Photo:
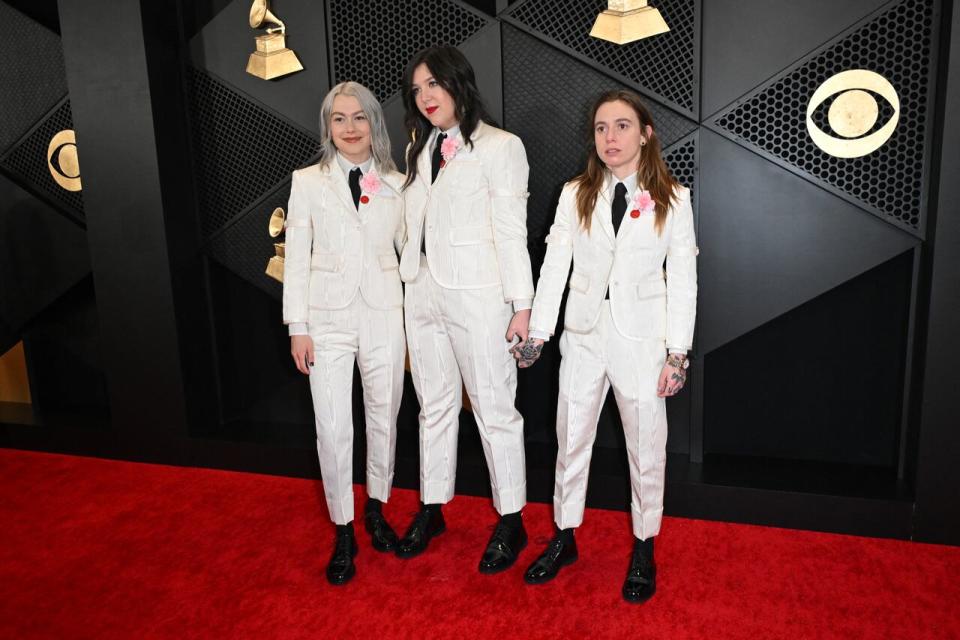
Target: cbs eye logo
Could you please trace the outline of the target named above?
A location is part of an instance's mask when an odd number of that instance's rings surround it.
[[[63,130],[54,135],[48,146],[47,155],[48,168],[52,177],[57,184],[66,190],[74,192],[81,190],[81,183],[75,135],[74,130]]]
[[[898,123],[900,111],[899,99],[895,89],[883,76],[871,71],[859,69],[840,72],[829,78],[818,87],[809,101],[806,113],[806,122],[808,133],[815,144],[826,153],[841,158],[854,158],[866,155],[878,149],[890,138]],[[832,130],[841,137],[836,137],[824,131],[815,123],[814,118],[817,108],[831,96],[835,96],[828,109],[827,120]],[[893,113],[886,123],[874,130],[881,109],[874,94],[878,95],[889,103]]]

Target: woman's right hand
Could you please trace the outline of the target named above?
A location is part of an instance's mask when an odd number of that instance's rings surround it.
[[[309,375],[310,371],[309,367],[314,365],[314,347],[312,339],[309,335],[295,335],[291,337],[291,354],[298,370],[304,374]]]

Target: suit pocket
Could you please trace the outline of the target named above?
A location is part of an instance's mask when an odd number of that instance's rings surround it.
[[[589,291],[590,285],[590,278],[581,273],[573,272],[570,277],[569,282],[569,288],[580,293],[585,294]]]
[[[382,271],[388,271],[398,269],[399,263],[396,254],[391,252],[392,253],[380,255],[378,257],[379,264]]]
[[[340,272],[343,262],[342,256],[338,254],[322,253],[317,253],[312,256],[311,268],[316,271],[329,272]]]
[[[471,226],[456,227],[450,230],[450,242],[452,246],[465,246],[492,243],[493,239],[492,227],[489,225],[475,225]]]

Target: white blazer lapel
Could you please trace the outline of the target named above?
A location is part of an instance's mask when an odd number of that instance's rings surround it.
[[[428,191],[432,187],[431,179],[432,172],[431,165],[431,157],[433,149],[433,144],[439,131],[435,128],[428,139],[427,143],[421,151],[417,162],[418,168],[418,179],[422,179]]]
[[[357,209],[353,202],[353,198],[349,188],[347,175],[343,171],[336,159],[332,159],[325,167],[325,176],[328,182],[330,189],[334,192],[341,202],[344,208],[350,212],[355,216],[359,216]]]
[[[612,246],[616,244],[616,237],[612,223],[611,212],[611,203],[608,193],[611,182],[608,175],[604,180],[599,192],[594,209],[594,216]]]

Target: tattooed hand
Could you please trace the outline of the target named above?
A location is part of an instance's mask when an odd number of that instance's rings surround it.
[[[683,367],[686,357],[676,354],[672,354],[667,358],[659,377],[657,393],[658,397],[667,397],[672,396],[679,392],[683,387],[685,383],[687,375],[687,370]]]
[[[517,360],[519,368],[526,368],[534,364],[541,354],[544,342],[543,340],[534,338],[530,338],[519,343],[509,350]]]

